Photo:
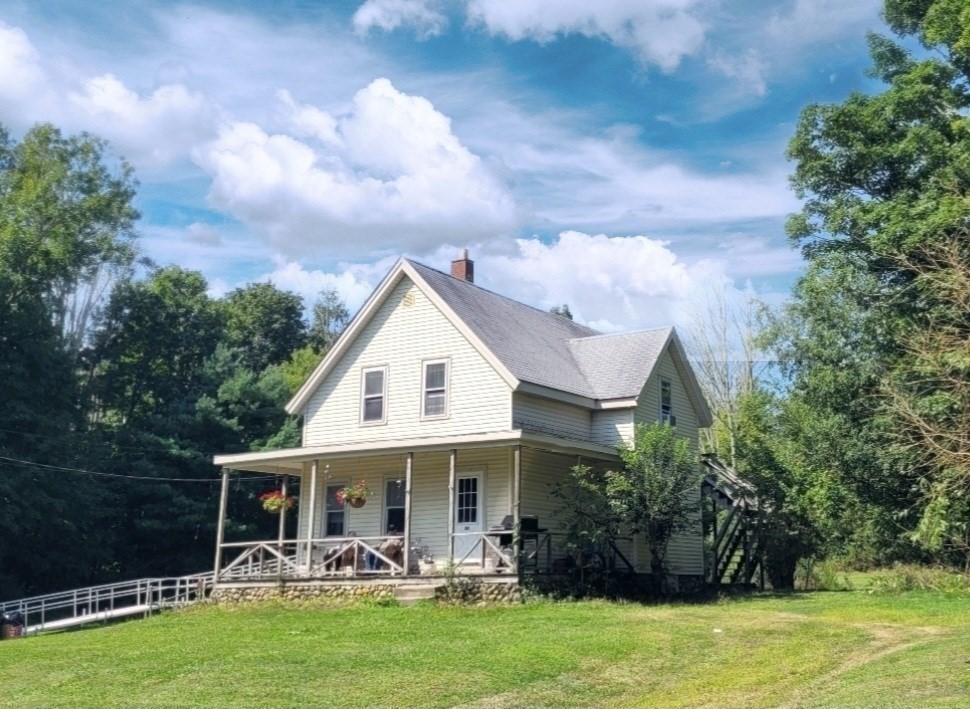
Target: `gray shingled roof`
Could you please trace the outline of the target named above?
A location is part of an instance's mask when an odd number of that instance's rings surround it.
[[[635,397],[639,395],[671,332],[671,327],[632,333],[604,334],[563,317],[528,306],[416,262],[408,260],[421,276],[515,377],[521,381],[600,400]]]

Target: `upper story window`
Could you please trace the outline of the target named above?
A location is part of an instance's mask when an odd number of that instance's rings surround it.
[[[422,413],[422,418],[445,418],[448,414],[448,386],[449,364],[448,360],[435,360],[423,362]]]
[[[365,424],[376,424],[385,423],[386,417],[387,367],[375,367],[362,370],[361,422]]]
[[[660,419],[661,423],[675,424],[675,420],[672,414],[672,389],[670,380],[661,379],[660,384]]]

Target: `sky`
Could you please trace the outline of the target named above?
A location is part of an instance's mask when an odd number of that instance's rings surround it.
[[[873,91],[864,35],[884,31],[878,0],[397,0],[151,2],[107,0],[98,3],[0,0],[0,121],[17,137],[39,120],[104,137],[138,174],[141,248],[154,262],[201,270],[215,296],[252,281],[270,281],[311,301],[324,288],[336,288],[354,311],[402,254],[446,271],[462,247],[470,249],[477,284],[541,308],[567,303],[576,318],[606,332],[688,323],[692,309],[713,291],[781,303],[804,264],[784,236],[785,217],[800,207],[787,182],[792,169],[784,154],[800,112],[808,103],[837,103],[854,91]]]

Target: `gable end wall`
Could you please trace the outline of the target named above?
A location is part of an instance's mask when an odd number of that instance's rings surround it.
[[[395,288],[310,398],[305,411],[304,446],[313,446],[508,431],[511,419],[511,389],[478,351],[410,279],[405,277]],[[449,413],[447,419],[421,420],[422,360],[450,358]],[[361,369],[375,366],[388,366],[387,385],[386,423],[378,425],[360,425]]]

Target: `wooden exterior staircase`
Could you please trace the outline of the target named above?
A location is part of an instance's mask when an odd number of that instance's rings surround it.
[[[706,530],[709,552],[706,565],[706,582],[712,586],[753,586],[757,577],[759,587],[764,588],[763,562],[759,534],[761,511],[753,486],[745,481],[734,471],[711,454],[706,454],[701,458],[705,476],[702,481],[702,496],[705,502]]]

